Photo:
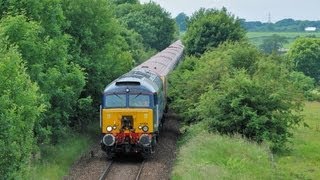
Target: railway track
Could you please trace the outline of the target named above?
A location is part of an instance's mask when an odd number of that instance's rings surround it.
[[[108,162],[105,169],[99,179],[100,180],[106,180],[108,179],[108,175],[115,162],[113,161],[108,161]],[[138,171],[134,179],[137,180],[141,179],[140,178],[141,173],[144,165],[144,161],[143,160],[140,164],[139,162],[139,166]]]

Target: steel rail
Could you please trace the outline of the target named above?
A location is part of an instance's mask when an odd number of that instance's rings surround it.
[[[109,162],[106,167],[106,168],[103,173],[100,177],[99,180],[105,180],[110,170],[113,163],[113,161],[109,161]]]
[[[138,174],[136,176],[135,180],[139,180],[140,178],[141,173],[144,165],[144,161],[142,161],[142,162],[139,169]]]

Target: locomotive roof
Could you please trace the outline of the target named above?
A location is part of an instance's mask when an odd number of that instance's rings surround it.
[[[141,69],[138,70],[134,70],[127,73],[123,75],[111,83],[105,88],[104,93],[117,93],[125,91],[129,88],[131,93],[132,92],[137,91],[141,92],[141,91],[153,93],[159,91],[160,87],[161,89],[162,83],[160,77],[154,73],[147,70]]]

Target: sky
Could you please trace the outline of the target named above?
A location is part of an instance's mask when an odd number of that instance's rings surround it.
[[[320,20],[320,0],[151,0],[153,1],[161,5],[166,10],[171,13],[172,17],[176,17],[180,12],[184,12],[189,16],[198,9],[202,7],[207,8],[216,8],[220,9],[225,6],[229,12],[240,18],[244,18],[248,21],[255,21],[268,22],[269,14],[271,22],[275,22],[287,18],[291,18],[297,20]],[[141,3],[149,2],[150,0],[140,0]]]

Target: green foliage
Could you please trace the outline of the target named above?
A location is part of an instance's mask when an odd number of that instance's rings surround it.
[[[290,79],[291,81],[294,85],[296,87],[302,92],[303,92],[307,100],[311,101],[316,100],[318,99],[316,95],[314,94],[315,88],[315,83],[314,79],[309,77],[305,75],[301,72],[297,72],[295,71],[290,74]]]
[[[130,49],[125,39],[121,36],[120,32],[131,33],[122,29],[124,28],[118,24],[116,20],[113,16],[113,6],[108,1],[100,0],[95,1],[87,0],[74,1],[70,0],[65,0],[63,6],[67,20],[70,22],[70,26],[65,31],[72,36],[72,53],[75,58],[74,61],[84,68],[86,73],[88,76],[84,92],[82,92],[82,97],[85,98],[91,96],[96,108],[100,101],[101,92],[106,85],[120,75],[127,71],[132,67],[133,63],[132,55],[129,51]]]
[[[238,133],[248,138],[259,142],[266,141],[271,142],[272,150],[278,150],[283,149],[285,144],[291,135],[290,130],[302,120],[298,113],[301,109],[301,90],[290,80],[291,68],[285,60],[276,56],[267,57],[262,54],[254,47],[245,42],[238,43],[229,43],[222,45],[198,58],[191,57],[186,59],[178,69],[171,77],[171,86],[175,85],[169,93],[173,101],[172,105],[177,111],[183,115],[185,122],[190,123],[204,120],[209,122],[210,130],[219,132],[225,134],[233,134]]]
[[[40,1],[34,0],[22,0],[24,1],[18,0],[2,0],[1,5],[6,4],[1,9],[0,16],[1,18],[7,16],[5,15],[10,15],[14,16],[19,15],[24,15],[29,18],[40,23],[40,24],[45,30],[45,34],[52,36],[56,36],[61,34],[61,28],[67,25],[66,23],[61,6],[61,0],[44,0]]]
[[[199,56],[209,49],[216,47],[222,43],[226,41],[237,41],[242,39],[245,34],[243,30],[240,25],[240,20],[235,18],[234,16],[229,14],[225,8],[221,10],[211,9],[201,9],[195,13],[193,15],[188,23],[187,31],[184,37],[184,44],[186,47],[186,54],[191,55]]]
[[[139,4],[130,5],[132,4],[124,4],[117,6],[117,16],[128,28],[133,30],[137,32],[142,36],[144,45],[147,47],[158,50],[158,51],[162,50],[168,46],[174,40],[174,36],[176,32],[176,28],[175,21],[170,18],[170,14],[167,12],[157,4],[152,2],[141,5]]]
[[[51,134],[51,139],[54,143],[64,136],[70,122],[69,118],[73,116],[77,101],[85,84],[85,78],[82,69],[76,64],[70,62],[70,55],[68,54],[69,42],[69,37],[65,35],[60,35],[53,37],[43,36],[45,30],[41,26],[40,24],[34,21],[28,21],[26,17],[22,15],[14,16],[8,16],[1,19],[0,35],[3,37],[8,37],[8,42],[12,44],[16,44],[23,58],[26,62],[31,79],[39,84],[40,90],[44,95],[47,106],[51,108],[43,115],[43,120],[37,123],[41,123],[35,126],[35,132],[39,141],[45,141]]]
[[[318,84],[320,80],[320,39],[314,38],[298,38],[293,44],[290,48],[288,54],[288,58],[291,59],[294,64],[297,71],[301,71],[302,72],[306,75],[310,77],[315,79]]]
[[[210,86],[216,86],[224,75],[228,74],[234,70],[232,69],[244,69],[248,71],[248,73],[253,74],[256,68],[256,62],[260,55],[260,53],[252,46],[244,42],[232,44],[232,43],[222,45],[199,58],[191,57],[187,57],[182,64],[178,66],[177,70],[172,73],[169,82],[172,88],[169,89],[169,96],[173,101],[172,105],[175,109],[175,110],[184,115],[185,121],[189,123],[199,120],[199,115],[194,112],[198,104],[200,95],[207,91]]]
[[[180,139],[180,143],[184,143],[180,146],[175,165],[174,165],[171,179],[262,179],[318,179],[320,176],[320,166],[318,165],[320,160],[320,132],[320,117],[319,115],[320,103],[316,102],[306,102],[303,113],[305,122],[308,126],[302,124],[293,131],[292,145],[290,145],[291,151],[285,153],[275,154],[270,153],[268,147],[249,142],[237,136],[228,137],[211,133],[209,134],[204,132],[208,127],[208,123],[205,121],[189,126],[186,131]]]
[[[76,132],[70,131],[68,137],[66,138],[60,143],[56,145],[46,145],[41,147],[41,160],[34,161],[30,169],[30,173],[22,179],[62,179],[64,178],[69,179],[66,176],[69,172],[72,166],[79,158],[84,157],[89,150],[92,146],[95,141],[86,135],[84,135],[89,133],[82,133],[80,134]],[[98,125],[93,128],[98,129]],[[93,134],[99,132],[90,132]]]
[[[22,59],[17,49],[7,45],[7,39],[0,38],[0,116],[0,170],[1,178],[6,179],[16,179],[23,178],[22,175],[26,173],[30,162],[31,154],[34,148],[34,138],[33,129],[35,124],[39,119],[40,114],[44,111],[43,97],[38,90],[38,86],[30,80],[30,78],[26,72],[25,64]]]
[[[181,32],[183,32],[187,30],[187,22],[189,18],[185,13],[180,13],[176,16],[175,20],[178,25],[180,33]]]
[[[274,52],[275,53],[280,53],[281,48],[283,48],[284,44],[287,43],[286,37],[277,35],[278,34],[273,34],[272,36],[268,38],[263,40],[262,45],[261,43],[260,47],[265,53],[269,53],[270,54]]]

